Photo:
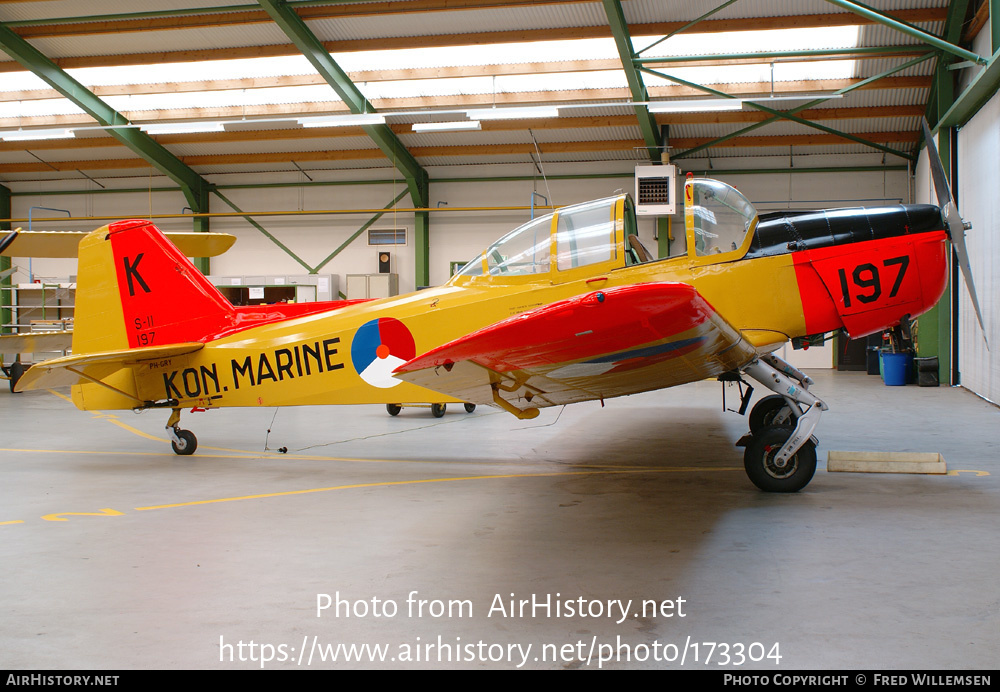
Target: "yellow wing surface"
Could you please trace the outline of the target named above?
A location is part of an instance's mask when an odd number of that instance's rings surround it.
[[[73,258],[77,258],[80,242],[89,232],[63,231],[18,231],[16,237],[7,247],[0,251],[0,255],[18,257]],[[170,241],[177,246],[184,255],[190,257],[211,257],[220,255],[226,251],[234,244],[236,239],[233,235],[221,233],[173,232],[165,234]]]
[[[71,347],[72,339],[72,331],[66,331],[0,335],[0,354],[40,353],[44,352],[65,351]]]

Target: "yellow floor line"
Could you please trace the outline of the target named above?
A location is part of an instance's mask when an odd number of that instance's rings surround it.
[[[507,474],[398,481],[367,483],[288,491],[186,502],[133,508],[137,511],[143,511],[258,499],[326,492],[341,490],[433,483],[541,477],[553,477],[648,473],[666,473],[710,470],[715,471],[735,471],[740,469],[736,467],[729,468],[697,469],[691,468],[636,470],[605,471],[546,472],[521,474]]]
[[[47,389],[46,391],[51,394],[68,402],[72,404],[73,403],[71,398],[64,395],[52,389]]]
[[[119,456],[133,456],[166,457],[178,460],[184,458],[169,452],[112,451],[102,450],[68,450],[8,448],[0,448],[0,452],[60,454]],[[244,459],[249,460],[254,458],[263,459],[279,459],[284,457],[260,455],[253,457],[244,456],[249,452],[245,452],[240,455],[232,454],[228,455],[222,454],[202,454],[186,458],[190,460],[207,459]]]

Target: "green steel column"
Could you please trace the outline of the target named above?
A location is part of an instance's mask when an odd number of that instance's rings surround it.
[[[415,287],[430,286],[430,263],[429,259],[430,251],[429,223],[430,215],[428,211],[417,211],[415,215],[414,237],[415,241]],[[419,189],[419,201],[415,198],[415,207],[425,209],[429,207],[429,183],[425,175]]]
[[[429,271],[429,254],[430,250],[429,233],[429,212],[415,212],[415,287],[430,286]]]
[[[657,248],[658,258],[667,258],[670,254],[670,243],[671,221],[671,217],[657,217],[656,221],[658,246]]]
[[[326,81],[354,114],[375,113],[375,109],[297,13],[283,0],[257,0],[259,4]],[[361,126],[365,132],[406,179],[415,206],[422,206],[418,201],[421,184],[426,185],[427,174],[387,124]]]
[[[957,46],[958,38],[945,40],[924,31],[919,28],[863,5],[847,0],[827,0],[828,2],[873,21],[888,26],[930,45],[954,55],[981,65],[986,64],[986,60],[978,55]],[[968,0],[952,0],[949,9],[949,22],[953,13],[961,15],[960,20],[964,18],[964,10],[968,4]]]
[[[992,51],[994,55],[1000,49],[1000,0],[990,0],[990,21],[992,44]]]
[[[619,0],[603,0],[603,4],[627,80],[633,101],[638,102],[648,101],[648,94],[641,75],[633,62],[635,56],[629,30]],[[634,109],[647,149],[651,161],[659,163],[662,143],[656,122],[645,105],[635,105]]]
[[[8,187],[0,185],[0,218],[11,218],[11,191]],[[0,305],[11,305],[11,293],[9,288],[12,284],[10,276],[0,279]],[[11,323],[11,310],[3,307],[0,311],[0,325],[5,325]],[[11,268],[11,258],[3,255],[0,259],[0,273]],[[10,222],[0,222],[0,231],[10,231]],[[0,333],[6,333],[13,331],[5,327],[0,327]]]
[[[210,212],[210,187],[205,181],[194,190],[186,187],[182,189],[193,212],[197,214]],[[210,232],[210,217],[193,217],[193,231],[198,232]],[[205,275],[210,274],[210,258],[206,257],[193,258],[195,266]]]
[[[114,126],[129,125],[129,120],[91,92],[82,84],[60,68],[50,59],[4,25],[0,23],[0,48],[27,69],[35,74],[97,121],[102,126],[108,127],[107,133],[129,148],[161,172],[183,187],[195,188],[206,183],[196,172],[181,161],[146,133],[136,128],[118,128]]]

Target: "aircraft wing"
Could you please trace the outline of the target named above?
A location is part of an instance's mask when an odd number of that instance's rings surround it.
[[[91,381],[99,381],[120,369],[147,361],[192,353],[204,347],[202,342],[183,343],[94,353],[77,356],[70,356],[48,360],[35,364],[25,372],[15,387],[15,391],[21,391],[73,385]]]
[[[405,363],[393,371],[396,377],[471,403],[495,404],[521,417],[534,417],[537,408],[588,400],[602,399],[677,385],[717,375],[744,365],[758,353],[691,285],[680,283],[649,283],[603,289],[519,314],[446,344]]]
[[[17,235],[10,244],[0,251],[0,255],[18,257],[73,258],[77,258],[79,242],[86,236],[88,232],[66,231],[18,231]],[[235,243],[235,236],[223,233],[179,232],[164,233],[169,240],[177,246],[186,257],[210,257],[221,255]]]
[[[41,353],[45,352],[66,351],[72,346],[72,330],[52,332],[40,332],[0,335],[0,354]]]

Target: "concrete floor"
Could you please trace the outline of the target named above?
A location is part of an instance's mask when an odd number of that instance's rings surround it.
[[[1000,562],[995,521],[1000,514],[999,409],[960,389],[889,388],[865,374],[814,371],[815,391],[832,406],[818,428],[820,469],[803,493],[767,495],[749,484],[734,442],[745,430],[744,418],[721,411],[720,384],[707,382],[628,398],[546,411],[528,423],[487,407],[469,415],[453,406],[442,420],[414,408],[392,419],[380,407],[226,410],[184,416],[182,424],[197,433],[201,447],[195,457],[175,457],[161,441],[166,412],[80,412],[54,393],[0,394],[4,441],[0,445],[0,668],[305,668],[363,667],[514,668],[597,668],[599,655],[618,654],[603,667],[703,667],[750,656],[741,670],[832,668],[990,669],[1000,667]],[[828,450],[941,451],[956,476],[918,476],[826,473]],[[386,663],[320,661],[320,655],[339,644],[386,644]],[[559,601],[563,612],[511,614],[510,596]],[[316,617],[321,593],[343,600],[339,618],[332,607]],[[665,611],[641,613],[642,600],[656,601]],[[623,619],[613,600],[633,601]],[[287,456],[263,451],[267,447],[289,447]]]

